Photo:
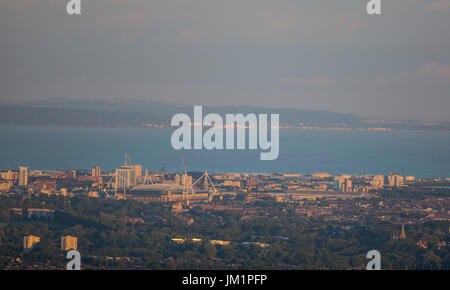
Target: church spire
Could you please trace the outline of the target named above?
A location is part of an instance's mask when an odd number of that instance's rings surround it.
[[[400,239],[406,239],[406,234],[404,224],[402,224],[402,229],[400,237]]]

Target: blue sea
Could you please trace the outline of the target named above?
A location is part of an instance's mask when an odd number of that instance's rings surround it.
[[[450,132],[414,131],[394,131],[384,132],[362,131],[320,131],[280,130],[280,150],[279,159],[272,161],[260,161],[260,150],[182,150],[187,170],[192,171],[273,173],[303,173],[326,172],[334,174],[385,174],[393,172],[420,177],[450,177]],[[160,170],[164,165],[166,170],[177,171],[182,170],[180,152],[171,148],[170,139],[172,131],[165,129],[122,129],[51,127],[32,127],[0,126],[0,169],[16,169],[20,166],[27,166],[31,169],[89,169],[97,164],[104,170],[111,170],[123,164],[125,153],[129,154],[133,163],[141,164],[150,170]]]

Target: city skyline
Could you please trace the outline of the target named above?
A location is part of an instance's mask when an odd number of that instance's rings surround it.
[[[240,269],[282,269],[299,270],[304,269],[371,270],[365,260],[367,249],[376,249],[383,262],[377,269],[431,269],[448,269],[449,221],[448,198],[450,179],[420,178],[392,173],[388,175],[344,175],[336,176],[326,173],[316,173],[308,176],[300,174],[264,174],[208,173],[201,174],[185,171],[178,174],[162,171],[150,173],[137,164],[132,165],[128,155],[124,164],[111,174],[96,166],[84,171],[68,170],[60,172],[27,172],[30,182],[26,185],[21,184],[18,171],[2,171],[0,178],[0,269],[67,269],[73,269],[71,257],[78,255],[77,269]]]

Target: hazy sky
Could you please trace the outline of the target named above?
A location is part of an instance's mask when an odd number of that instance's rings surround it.
[[[450,1],[416,0],[382,0],[382,16],[368,16],[365,11],[366,0],[125,0],[82,0],[82,16],[68,16],[65,11],[66,0],[0,0],[0,101],[4,102],[58,98],[121,98],[157,100],[207,105],[251,105],[308,109],[323,109],[369,116],[431,120],[450,120]]]

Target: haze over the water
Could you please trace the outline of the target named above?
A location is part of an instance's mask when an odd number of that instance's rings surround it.
[[[318,0],[296,1],[281,0],[215,1],[203,0],[181,1],[166,0],[152,1],[114,1],[108,0],[82,1],[82,16],[68,16],[65,11],[66,1],[0,0],[0,102],[32,101],[53,98],[115,98],[157,100],[206,105],[251,105],[308,109],[322,109],[361,115],[395,119],[442,120],[450,121],[448,111],[450,104],[450,1],[412,0],[382,1],[382,15],[370,17],[365,11],[366,1],[332,1]]]

